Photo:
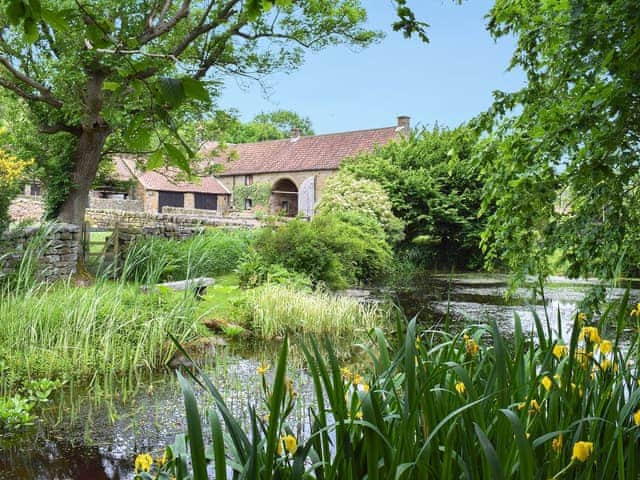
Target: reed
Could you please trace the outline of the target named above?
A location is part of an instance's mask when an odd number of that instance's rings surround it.
[[[302,332],[306,334],[342,336],[352,335],[357,331],[365,332],[388,321],[388,311],[377,303],[363,303],[353,298],[319,291],[313,292],[302,291],[288,285],[268,284],[251,291],[247,299],[251,313],[251,330],[260,337],[268,339],[284,335],[288,332]]]
[[[99,282],[93,287],[79,288],[67,282],[49,286],[37,284],[27,289],[4,289],[0,295],[0,316],[2,323],[0,330],[0,358],[9,367],[12,377],[18,380],[43,377],[92,382],[113,380],[142,371],[152,371],[160,367],[167,361],[173,350],[167,343],[166,331],[172,331],[184,342],[196,335],[195,302],[190,296],[171,292],[153,292],[142,294],[138,285],[130,285]]]

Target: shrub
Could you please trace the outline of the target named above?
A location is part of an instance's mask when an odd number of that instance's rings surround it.
[[[311,279],[303,274],[289,271],[281,265],[277,264],[268,264],[254,249],[250,249],[244,256],[236,270],[238,275],[239,283],[242,288],[254,288],[266,283],[283,284],[288,284],[302,290],[309,290],[312,285]]]
[[[344,214],[355,215],[359,217],[368,217],[376,221],[382,228],[388,241],[392,243],[398,242],[404,238],[404,223],[393,214],[391,202],[388,195],[379,183],[373,180],[361,178],[341,170],[339,173],[330,177],[327,181],[323,190],[323,196],[316,209],[319,214]]]
[[[1,149],[0,150],[0,234],[6,229],[10,222],[8,211],[11,200],[20,192],[20,188],[24,179],[26,171],[33,162],[20,160]],[[0,134],[2,133],[0,128]]]
[[[362,282],[374,282],[383,276],[388,271],[392,257],[391,250],[380,227],[365,217],[358,217],[361,227],[355,223],[347,223],[343,217],[328,215],[318,215],[310,222],[296,219],[281,227],[265,229],[256,240],[255,249],[267,264],[280,264],[286,269],[308,275],[314,283],[322,282],[331,288],[342,288]]]

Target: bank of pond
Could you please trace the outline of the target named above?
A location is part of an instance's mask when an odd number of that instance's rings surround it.
[[[221,478],[268,478],[267,470],[277,478],[365,478],[429,478],[551,478],[636,478],[639,468],[635,459],[640,422],[637,366],[637,290],[608,289],[608,301],[600,312],[578,312],[577,304],[591,286],[565,283],[546,286],[544,301],[524,289],[505,301],[506,278],[486,275],[432,276],[412,288],[349,291],[337,294],[317,286],[267,282],[254,288],[240,288],[238,274],[220,275],[199,299],[191,290],[179,292],[128,282],[105,280],[80,287],[70,283],[6,291],[0,300],[2,377],[0,469],[9,478],[188,478]],[[186,349],[182,353],[167,333]]]

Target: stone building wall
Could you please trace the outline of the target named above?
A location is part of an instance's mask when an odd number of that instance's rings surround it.
[[[40,247],[34,250],[41,252],[37,261],[36,274],[39,279],[45,281],[52,281],[63,278],[67,278],[76,273],[78,259],[81,249],[81,228],[75,225],[65,224],[55,224],[47,228],[48,235],[42,238]],[[3,277],[15,271],[21,261],[30,241],[38,242],[40,233],[40,227],[30,227],[23,229],[18,229],[7,232],[0,240],[0,277]]]
[[[121,199],[111,198],[103,198],[91,196],[89,199],[89,205],[91,209],[112,210],[120,210],[134,212],[143,212],[143,204],[142,200]]]
[[[311,170],[309,171],[287,172],[265,173],[253,174],[253,183],[265,183],[273,186],[278,180],[285,179],[291,180],[299,190],[303,182],[310,177],[316,176],[316,203],[321,200],[323,191],[326,181],[329,177],[337,172],[337,170]],[[219,176],[218,179],[229,191],[233,192],[234,185],[244,185],[244,181],[245,175],[231,175],[229,176]]]

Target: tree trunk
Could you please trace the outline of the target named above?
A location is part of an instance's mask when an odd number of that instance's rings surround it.
[[[88,205],[88,195],[96,175],[103,147],[110,132],[106,125],[95,125],[88,129],[84,128],[80,135],[75,155],[74,167],[72,175],[73,186],[67,198],[62,205],[57,218],[62,222],[80,225],[84,222],[85,212]]]
[[[78,135],[78,142],[74,158],[74,167],[72,173],[73,186],[68,197],[62,205],[58,214],[58,219],[63,222],[81,225],[84,221],[85,211],[88,205],[88,195],[96,175],[103,147],[107,138],[111,131],[109,126],[101,116],[101,112],[103,101],[103,93],[102,88],[105,76],[104,72],[98,64],[87,69],[88,75],[87,89],[84,100],[86,107],[85,117]]]

